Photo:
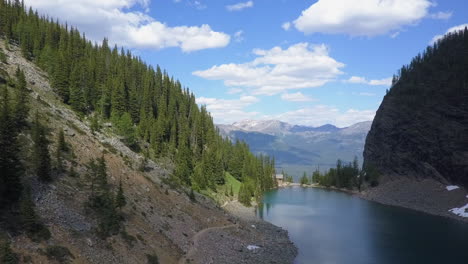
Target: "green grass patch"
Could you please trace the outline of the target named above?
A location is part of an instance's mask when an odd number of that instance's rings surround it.
[[[225,184],[223,185],[217,185],[216,190],[217,191],[215,191],[211,189],[201,190],[200,193],[210,198],[220,205],[222,205],[226,202],[231,201],[237,199],[239,191],[241,184],[241,182],[236,179],[230,174],[227,171],[225,174]],[[231,195],[231,186],[232,188],[232,194],[234,195]]]
[[[230,187],[232,186],[233,191],[235,198],[238,195],[241,184],[242,183],[235,178],[228,172],[226,172],[225,175],[225,179],[226,181],[225,186],[227,186],[230,193]]]

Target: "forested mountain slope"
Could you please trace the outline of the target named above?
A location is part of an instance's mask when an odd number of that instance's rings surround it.
[[[255,157],[244,143],[233,144],[219,136],[206,109],[197,107],[193,95],[165,73],[146,65],[138,58],[128,53],[109,49],[104,41],[102,46],[92,44],[82,37],[79,32],[39,16],[33,11],[26,12],[19,1],[8,2],[0,0],[0,263],[159,263],[176,263],[188,261],[192,263],[220,262],[235,263],[245,259],[249,263],[291,262],[296,252],[284,231],[264,222],[250,223],[227,214],[212,201],[196,192],[223,186],[225,172],[229,172],[243,182],[244,196],[250,199],[264,190],[272,187],[272,161],[266,157]],[[250,244],[263,245],[255,254],[245,249]],[[275,250],[280,247],[284,248],[281,255]],[[200,243],[193,244],[195,238]]]
[[[398,175],[408,177],[422,178],[427,177],[463,185],[468,187],[468,29],[456,33],[450,34],[430,47],[422,54],[415,57],[410,65],[403,67],[395,78],[392,86],[379,108],[366,141],[364,156],[366,164],[372,164],[378,168],[383,175]]]
[[[468,188],[468,29],[449,34],[426,49],[424,53],[416,56],[408,66],[402,67],[398,75],[394,77],[393,85],[385,97],[377,112],[370,131],[367,137],[364,152],[364,167],[377,169],[380,175],[378,187],[368,190],[368,197],[381,202],[408,207],[436,214],[452,216],[447,210],[464,206],[467,201],[462,187]],[[447,185],[459,185],[458,189],[446,188]]]

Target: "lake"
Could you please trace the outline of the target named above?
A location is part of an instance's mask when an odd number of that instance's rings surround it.
[[[271,191],[264,195],[262,208],[257,210],[257,215],[267,221],[288,230],[291,239],[299,249],[295,263],[302,264],[333,264],[342,263],[370,264],[433,263],[468,263],[468,224],[454,220],[430,215],[407,209],[383,205],[365,200],[342,192],[316,188],[289,187]]]

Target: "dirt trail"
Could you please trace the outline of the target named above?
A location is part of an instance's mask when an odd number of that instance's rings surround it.
[[[232,225],[214,227],[206,228],[200,231],[193,236],[192,240],[193,244],[188,251],[186,255],[182,257],[179,261],[179,264],[183,264],[190,263],[192,257],[196,252],[198,250],[200,238],[205,234],[210,231],[228,229],[228,228],[237,227],[237,225],[235,224],[230,224]]]

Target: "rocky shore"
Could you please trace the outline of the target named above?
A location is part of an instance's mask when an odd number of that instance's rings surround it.
[[[461,187],[453,190],[448,190],[446,185],[432,179],[421,179],[398,178],[385,182],[374,188],[366,190],[361,193],[356,193],[360,197],[369,200],[388,205],[397,206],[411,209],[434,215],[446,217],[466,222],[468,222],[468,218],[459,216],[449,211],[449,210],[462,207],[468,204],[467,190]]]
[[[232,224],[223,226],[207,228],[197,233],[193,238],[193,246],[179,263],[250,263],[254,264],[269,263],[293,263],[297,253],[297,248],[289,239],[287,231],[281,228],[260,219],[255,216],[255,208],[248,208],[233,200],[224,206],[225,210],[234,217]]]
[[[460,208],[468,204],[468,191],[461,187],[452,190],[448,190],[447,185],[433,179],[416,179],[399,177],[382,183],[378,186],[373,188],[369,188],[362,191],[331,187],[327,187],[314,184],[302,186],[304,187],[319,188],[343,192],[371,201],[377,202],[382,204],[401,207],[423,212],[429,214],[451,218],[461,221],[468,222],[468,217],[458,216],[449,210],[456,208]],[[299,185],[290,185],[293,186],[301,186]]]

